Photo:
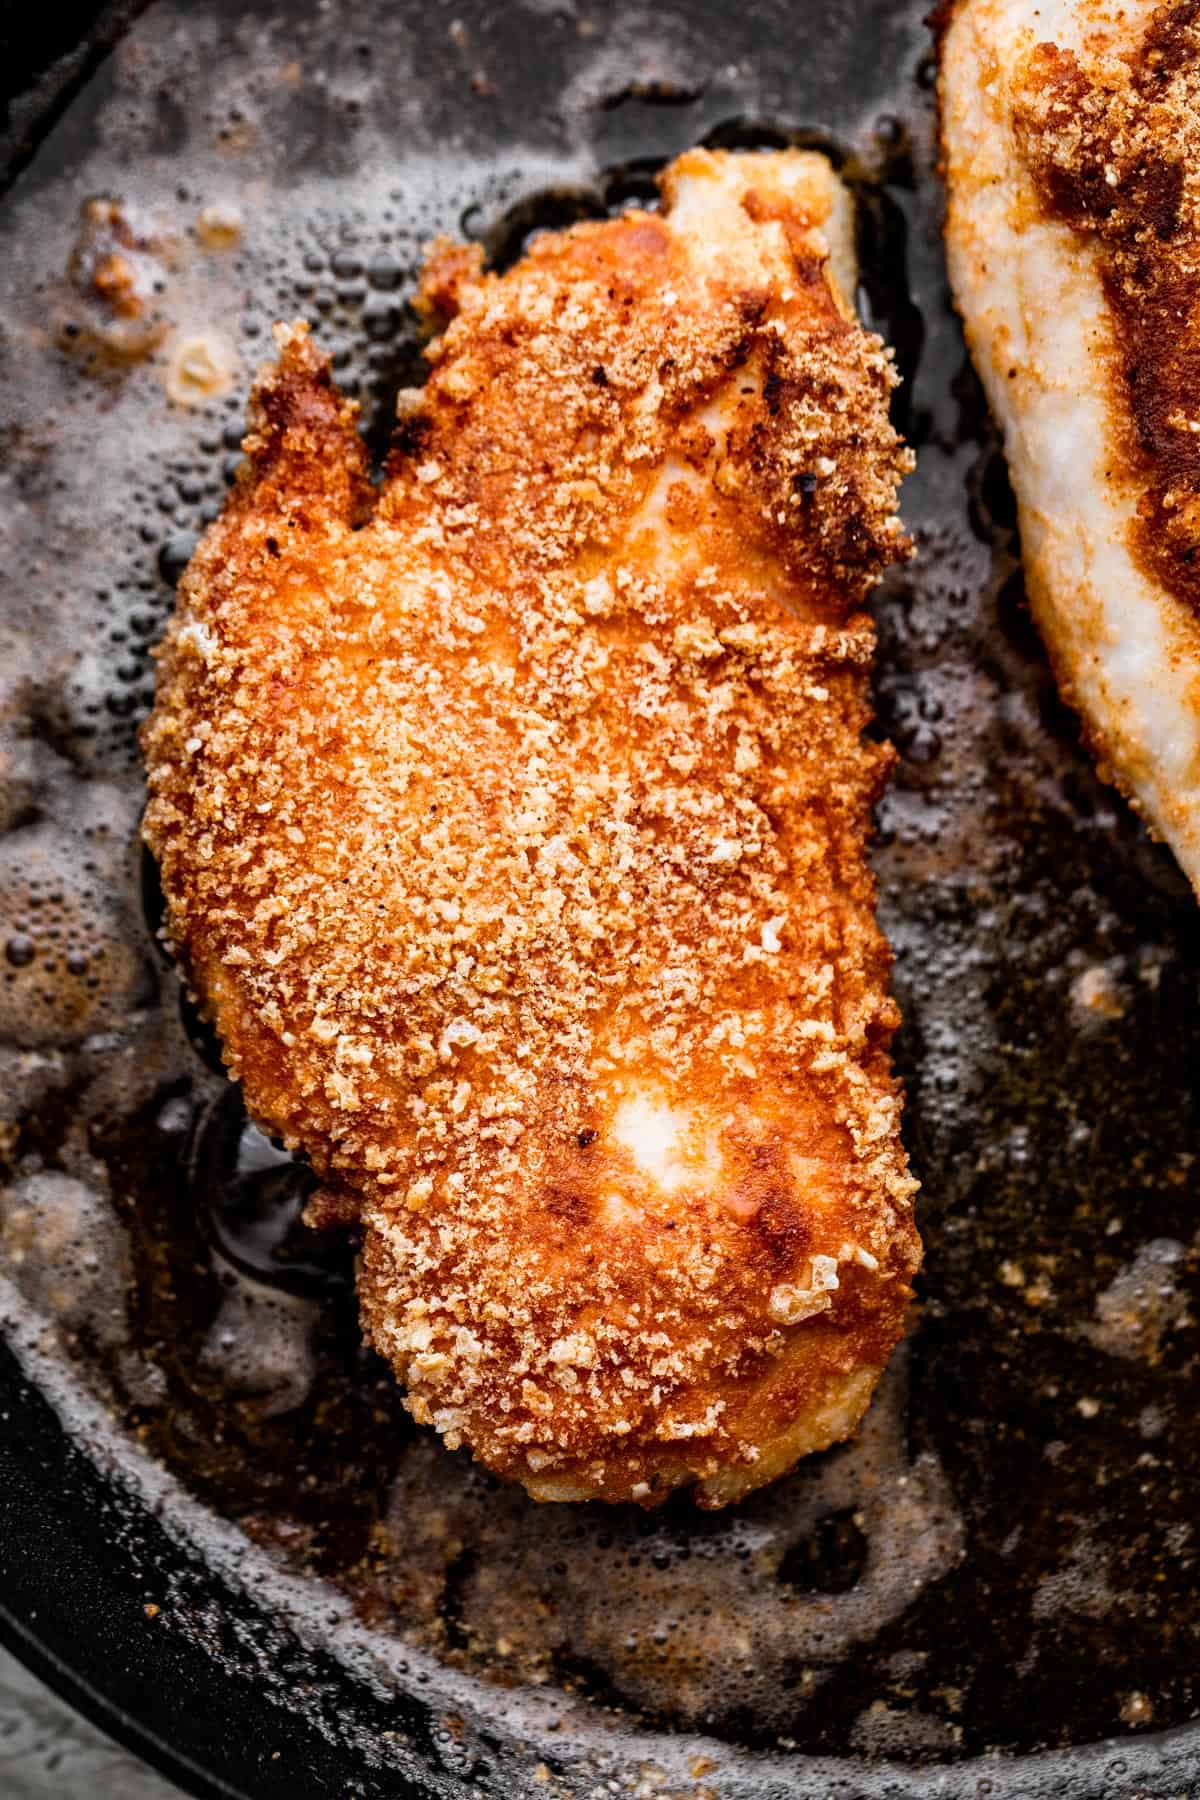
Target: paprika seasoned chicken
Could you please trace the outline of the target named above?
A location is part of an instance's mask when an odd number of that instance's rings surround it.
[[[720,1506],[853,1430],[902,1328],[919,1251],[888,1047],[897,1021],[864,846],[891,753],[863,737],[874,635],[862,603],[883,568],[908,552],[894,506],[907,459],[887,419],[893,365],[847,308],[853,273],[848,201],[825,160],[808,154],[723,155],[694,151],[663,176],[664,207],[539,238],[509,273],[485,276],[477,252],[439,243],[426,270],[421,304],[444,322],[425,390],[407,397],[383,487],[372,488],[355,416],[303,324],[277,328],[279,359],[255,387],[242,476],[185,574],[144,741],[151,785],[145,835],[161,866],[172,940],[258,1121],[308,1153],[325,1186],[314,1215],[361,1221],[360,1299],[366,1335],[394,1366],[413,1414],[540,1498],[656,1501],[680,1483]]]
[[[1065,696],[1079,711],[1100,763],[1169,844],[1194,885],[1200,885],[1200,6],[1189,0],[955,0],[942,43],[941,83],[949,271],[970,346],[1004,437],[1019,510],[1028,592]]]

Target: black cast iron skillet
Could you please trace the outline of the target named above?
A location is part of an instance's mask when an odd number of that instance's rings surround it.
[[[21,1657],[95,1719],[197,1794],[856,1796],[1189,1796],[1200,1791],[1199,1608],[1193,1564],[1200,1383],[1194,1182],[1200,933],[1194,901],[1173,864],[1093,775],[1024,611],[1011,493],[944,288],[928,39],[919,4],[670,4],[259,5],[154,3],[5,12],[6,188],[0,211],[6,561],[0,870],[0,1093],[11,1092],[0,1208],[6,1347],[0,1353],[0,1632]],[[422,239],[441,228],[478,234],[502,265],[532,231],[653,198],[654,169],[694,141],[745,147],[812,142],[839,161],[859,195],[864,310],[894,344],[906,378],[898,415],[921,460],[904,500],[922,557],[880,593],[879,718],[902,758],[881,814],[876,859],[905,1023],[898,1046],[928,1251],[920,1314],[862,1436],[727,1516],[533,1507],[408,1427],[387,1374],[360,1350],[348,1244],[316,1239],[297,1222],[308,1175],[254,1132],[156,942],[155,878],[138,864],[136,731],[174,581],[235,463],[246,379],[272,317],[307,313],[360,396],[373,448],[383,451],[395,388],[420,377],[419,345],[406,306]],[[121,205],[151,327],[141,353],[118,349],[90,280],[105,246],[79,209],[96,196]],[[196,407],[167,406],[162,377],[181,338],[228,352],[228,387]]]

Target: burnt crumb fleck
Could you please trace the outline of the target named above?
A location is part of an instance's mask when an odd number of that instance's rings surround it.
[[[433,428],[432,421],[423,414],[417,413],[404,418],[397,424],[393,437],[393,447],[396,454],[402,457],[416,457],[420,455],[429,439]]]
[[[579,1131],[576,1136],[576,1143],[581,1148],[587,1148],[597,1141],[599,1134],[597,1130],[589,1128]]]
[[[82,202],[79,231],[66,271],[70,297],[67,314],[57,322],[59,347],[90,359],[87,365],[110,375],[122,373],[154,352],[163,342],[169,328],[169,318],[158,300],[165,287],[164,273],[174,254],[175,244],[156,222],[115,196],[97,196]]]
[[[674,107],[683,107],[693,104],[701,98],[705,90],[704,84],[693,85],[663,78],[632,81],[617,91],[601,98],[598,104],[601,111],[612,112],[634,103]]]

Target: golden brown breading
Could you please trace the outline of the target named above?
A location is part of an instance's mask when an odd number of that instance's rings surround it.
[[[1118,324],[1123,381],[1131,422],[1129,454],[1143,462],[1145,487],[1135,537],[1138,553],[1155,577],[1200,611],[1200,325],[1200,0],[1177,0],[1154,11],[1140,40],[1124,38],[1088,57],[1046,42],[1034,47],[1015,94],[1014,131],[1046,207],[1102,246],[1101,279]]]
[[[949,268],[971,350],[1003,432],[1020,513],[1023,557],[1031,603],[1067,699],[1078,708],[1104,774],[1118,781],[1200,889],[1200,234],[1200,0],[957,0],[947,9],[941,80]]]
[[[436,248],[423,290],[429,306],[453,311],[421,398],[406,409],[382,492],[372,494],[354,418],[302,324],[276,330],[281,359],[256,385],[243,475],[185,575],[145,739],[151,789],[146,838],[160,861],[172,936],[256,1116],[311,1155],[332,1199],[364,1221],[360,1292],[366,1332],[405,1381],[412,1412],[540,1496],[652,1500],[687,1480],[718,1505],[853,1429],[901,1328],[919,1253],[888,1050],[896,1019],[864,845],[890,752],[863,740],[874,631],[860,604],[882,568],[906,549],[893,509],[906,458],[887,420],[892,364],[830,288],[819,230],[842,202],[828,165],[811,155],[725,156],[690,152],[665,176],[666,215],[640,213],[542,238],[501,278],[449,245]]]

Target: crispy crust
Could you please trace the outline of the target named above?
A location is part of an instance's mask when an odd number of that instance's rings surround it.
[[[940,100],[949,269],[970,349],[1001,427],[1018,502],[1027,591],[1065,698],[1078,710],[1102,775],[1118,784],[1200,887],[1200,623],[1193,560],[1197,520],[1196,319],[1193,279],[1199,252],[1200,149],[1195,96],[1199,46],[1194,5],[1155,6],[1154,0],[957,0],[942,21]]]
[[[919,1254],[888,1049],[896,1019],[863,844],[890,753],[863,740],[873,631],[859,603],[885,563],[906,551],[893,506],[905,459],[886,417],[892,365],[829,289],[816,224],[830,211],[832,176],[819,158],[691,156],[667,174],[668,217],[637,213],[542,240],[501,279],[449,246],[435,249],[423,288],[430,307],[453,312],[422,399],[407,411],[373,515],[355,419],[303,325],[277,329],[281,360],[257,382],[243,475],[184,578],[144,739],[151,792],[144,831],[161,867],[172,936],[256,1116],[310,1154],[338,1208],[350,1198],[366,1228],[359,1287],[366,1330],[407,1385],[410,1410],[541,1496],[654,1499],[685,1480],[718,1505],[852,1429],[900,1331]],[[698,208],[712,219],[715,245],[680,212]]]
[[[1116,320],[1122,391],[1117,403],[1134,428],[1126,433],[1129,458],[1141,466],[1144,486],[1132,540],[1146,571],[1195,610],[1200,610],[1200,0],[1181,0],[1156,10],[1139,42],[1100,47],[1089,57],[1045,43],[1037,45],[1014,86],[1015,134],[1048,211],[1101,243],[1104,291]]]

